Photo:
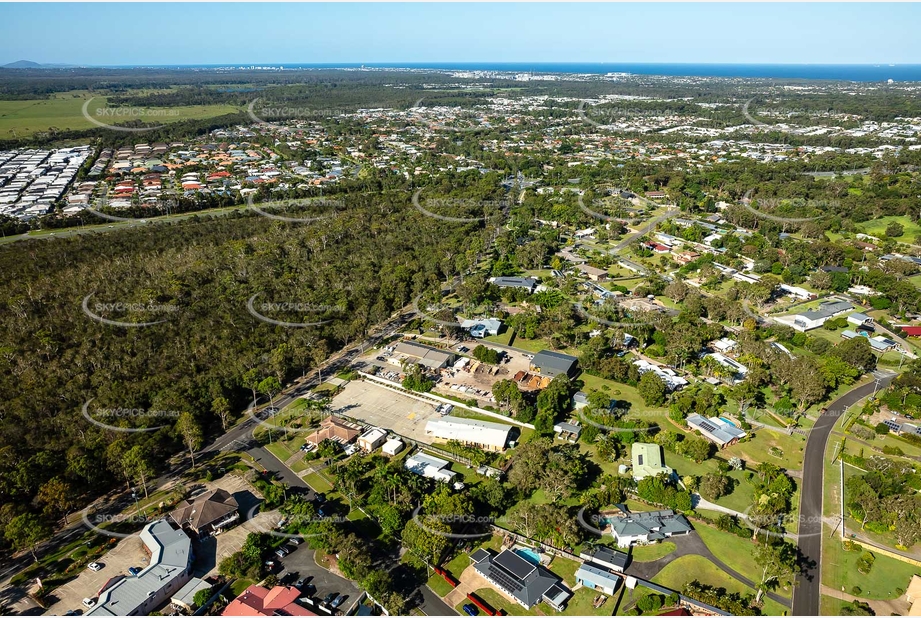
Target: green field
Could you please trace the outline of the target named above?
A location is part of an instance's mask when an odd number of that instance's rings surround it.
[[[132,119],[141,119],[153,124],[166,124],[183,120],[208,118],[238,112],[237,107],[226,105],[183,106],[165,109],[159,108],[132,108],[132,116],[105,116],[98,113],[97,109],[107,107],[106,98],[93,95],[84,91],[77,92],[59,93],[50,98],[10,101],[0,101],[0,139],[13,139],[52,129],[63,130],[91,129],[98,127],[83,116],[82,108],[85,102],[92,99],[87,109],[91,117],[106,124],[120,124]]]
[[[673,542],[664,541],[653,545],[639,546],[632,547],[631,553],[633,560],[639,562],[652,562],[668,555],[676,550],[676,546]]]
[[[898,222],[904,227],[904,235],[897,239],[902,242],[915,242],[915,240],[921,232],[921,227],[906,216],[886,216],[862,223],[856,225],[864,233],[877,237],[882,237],[888,224],[892,222]]]

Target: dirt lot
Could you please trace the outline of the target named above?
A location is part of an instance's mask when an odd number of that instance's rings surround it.
[[[424,428],[429,418],[438,416],[434,406],[403,395],[367,380],[350,382],[339,395],[334,398],[332,405],[334,411],[422,442],[430,443],[432,439],[425,437]]]

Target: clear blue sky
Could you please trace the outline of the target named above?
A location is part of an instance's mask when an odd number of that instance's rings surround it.
[[[159,4],[5,4],[0,4],[0,65],[22,59],[48,63],[95,64],[186,64],[404,62],[654,62],[721,63],[876,63],[921,64],[921,4],[787,3],[759,4],[696,3],[608,4],[481,3],[463,4],[254,4],[229,3]]]

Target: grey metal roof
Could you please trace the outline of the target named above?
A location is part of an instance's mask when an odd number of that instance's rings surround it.
[[[549,600],[558,603],[563,603],[570,593],[562,586],[560,578],[543,567],[529,562],[511,550],[503,550],[498,556],[480,548],[470,556],[475,570],[526,607],[530,608],[539,603],[546,594],[550,593]],[[561,593],[565,593],[565,597],[559,600]]]
[[[590,550],[579,555],[584,559],[606,566],[625,568],[629,559],[628,554],[610,548],[605,546],[596,546]]]
[[[147,525],[139,535],[151,554],[149,565],[140,572],[136,577],[124,579],[101,595],[95,607],[85,614],[95,616],[120,616],[149,613],[144,606],[159,595],[161,591],[178,585],[176,580],[187,581],[192,560],[191,539],[181,530],[176,530],[164,519]]]
[[[542,350],[536,354],[531,364],[541,369],[550,369],[563,372],[569,372],[577,362],[578,358],[565,354],[546,350]]]

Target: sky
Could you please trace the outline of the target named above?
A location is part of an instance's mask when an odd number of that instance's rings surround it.
[[[265,64],[277,63],[580,62],[827,64],[921,64],[921,3],[864,4],[860,3],[650,3],[644,4],[470,3],[466,4],[376,3],[317,3],[299,4],[213,3],[175,4],[163,3],[76,3],[0,4],[0,65],[19,60],[87,65]]]

